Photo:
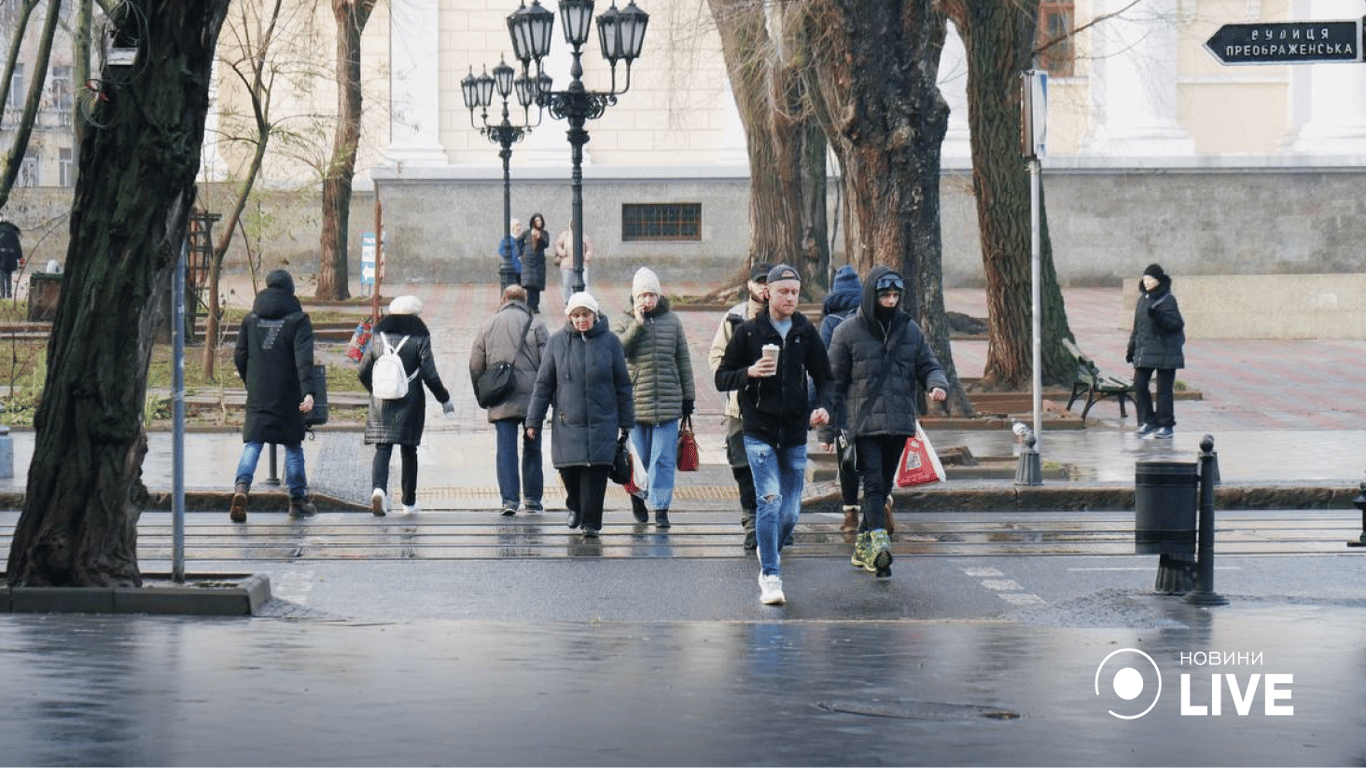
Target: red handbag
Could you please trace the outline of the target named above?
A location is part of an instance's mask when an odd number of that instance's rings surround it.
[[[692,428],[690,415],[681,419],[677,447],[677,460],[676,465],[678,471],[690,472],[698,470],[700,461],[698,445]]]

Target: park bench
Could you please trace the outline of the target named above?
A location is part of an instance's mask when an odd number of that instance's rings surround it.
[[[1119,400],[1121,418],[1127,418],[1126,402],[1134,397],[1134,387],[1131,379],[1103,374],[1093,360],[1087,355],[1071,339],[1063,339],[1062,343],[1065,349],[1075,362],[1076,368],[1071,395],[1067,404],[1069,410],[1075,401],[1084,396],[1085,404],[1081,415],[1084,420],[1095,403],[1107,397],[1113,397]]]

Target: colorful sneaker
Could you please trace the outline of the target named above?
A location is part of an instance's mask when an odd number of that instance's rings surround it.
[[[384,517],[387,513],[387,500],[386,493],[383,489],[375,488],[372,492],[370,506],[373,515],[377,517]]]
[[[781,577],[777,575],[765,575],[761,574],[758,579],[761,592],[761,603],[765,605],[785,605],[785,595],[783,594]]]
[[[868,532],[869,550],[870,558],[865,559],[865,569],[874,572],[877,577],[884,578],[891,576],[891,565],[893,558],[890,548],[890,539],[885,529],[876,529]]]
[[[875,568],[872,563],[873,559],[873,555],[870,545],[870,532],[862,532],[857,535],[854,546],[854,551],[850,561],[852,566],[874,572]]]

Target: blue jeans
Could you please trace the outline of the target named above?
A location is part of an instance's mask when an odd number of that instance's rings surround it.
[[[285,454],[285,482],[289,490],[291,499],[299,500],[308,497],[308,488],[305,471],[305,461],[301,443],[284,444]],[[264,443],[260,442],[245,442],[243,451],[236,474],[236,483],[251,486]]]
[[[631,438],[648,474],[646,497],[655,510],[669,510],[674,489],[677,458],[677,443],[679,431],[679,422],[675,420],[657,425],[636,424],[632,429]]]
[[[757,498],[756,533],[761,570],[764,575],[781,575],[779,552],[782,544],[790,536],[797,522],[800,511],[807,457],[805,443],[779,449],[746,434],[744,440]]]
[[[566,305],[573,292],[574,274],[573,269],[561,269],[561,284],[564,300]],[[589,272],[588,264],[584,264],[583,269],[583,274],[584,290],[587,291]],[[572,253],[567,259],[572,263]]]
[[[538,430],[535,440],[527,440],[521,418],[499,419],[494,422],[496,434],[496,472],[502,503],[505,508],[516,509],[519,505],[519,498],[524,498],[529,505],[541,503],[544,483],[541,444],[542,431]],[[522,454],[520,467],[522,495],[519,495],[519,471],[517,445],[519,433],[522,440]]]

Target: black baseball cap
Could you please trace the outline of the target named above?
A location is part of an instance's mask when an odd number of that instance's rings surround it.
[[[768,275],[773,265],[766,263],[756,263],[751,270],[749,280],[756,282],[766,283]]]
[[[784,264],[779,264],[771,269],[767,276],[767,282],[770,283],[785,280],[801,280],[800,274],[791,266]]]

